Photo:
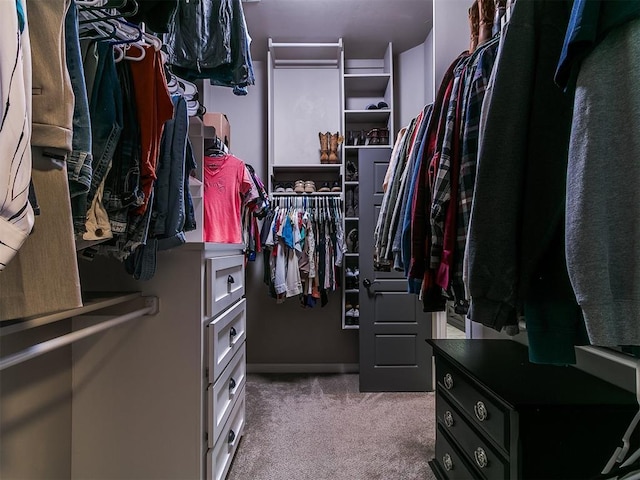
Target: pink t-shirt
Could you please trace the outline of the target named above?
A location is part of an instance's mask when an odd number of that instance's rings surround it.
[[[242,243],[241,211],[242,197],[251,187],[251,178],[247,175],[244,162],[233,155],[227,155],[219,157],[204,157],[204,224],[203,229],[205,242],[227,243]]]

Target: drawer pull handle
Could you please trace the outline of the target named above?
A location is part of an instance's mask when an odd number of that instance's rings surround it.
[[[454,419],[451,411],[446,411],[444,415],[444,421],[447,427],[451,428],[454,424]]]
[[[444,385],[447,390],[449,390],[453,388],[453,378],[451,374],[449,373],[447,373],[444,377]]]
[[[234,284],[235,282],[235,280],[233,276],[232,275],[228,275],[227,282],[229,284]]]
[[[236,435],[234,431],[232,430],[230,430],[228,436],[228,443],[231,444],[233,443],[236,437]]]
[[[233,327],[231,327],[230,332],[230,338],[233,340],[236,335],[237,337],[237,332],[235,328]]]
[[[481,422],[485,421],[488,417],[488,412],[483,402],[482,401],[478,401],[474,406],[474,411],[477,419]]]
[[[235,389],[236,385],[236,381],[232,378],[230,378],[229,383],[229,388],[230,392],[231,390]]]
[[[483,448],[479,447],[475,450],[474,454],[475,460],[479,468],[483,468],[487,467],[488,463],[488,458]]]
[[[453,469],[453,461],[450,455],[451,454],[446,453],[443,457],[443,465],[445,469],[445,470],[450,471]]]

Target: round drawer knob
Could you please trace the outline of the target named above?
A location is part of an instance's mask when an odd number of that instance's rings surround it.
[[[444,415],[444,421],[447,427],[451,428],[454,424],[454,419],[451,411],[446,411]]]
[[[474,411],[477,419],[482,422],[486,420],[488,417],[488,412],[486,408],[486,407],[482,401],[478,401],[474,406]]]
[[[482,447],[478,447],[475,451],[474,453],[475,461],[479,468],[483,468],[487,467],[488,463],[488,458],[486,454],[486,453]]]
[[[442,458],[443,466],[447,471],[451,471],[453,468],[453,461],[451,457],[447,452]]]
[[[453,389],[453,378],[451,374],[450,373],[446,373],[444,377],[444,385],[447,390],[450,390],[452,387]]]
[[[229,444],[233,443],[236,437],[236,435],[234,431],[232,430],[230,430],[228,436],[228,442]]]

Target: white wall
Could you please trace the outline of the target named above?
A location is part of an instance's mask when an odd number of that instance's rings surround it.
[[[432,103],[435,98],[435,92],[436,86],[434,82],[434,70],[433,66],[434,56],[434,37],[433,30],[431,30],[428,35],[424,43],[424,65],[425,69],[424,73],[425,83],[425,103]]]
[[[397,55],[396,62],[396,98],[395,104],[398,111],[397,119],[399,120],[398,127],[401,128],[408,125],[413,118],[417,116],[426,103],[425,93],[426,75],[427,69],[425,63],[426,58],[425,51],[425,42],[419,45]]]
[[[434,78],[435,88],[438,88],[447,69],[459,54],[468,49],[469,45],[469,35],[468,10],[472,3],[470,0],[433,0],[433,20]]]
[[[245,96],[237,96],[233,94],[231,88],[214,86],[205,83],[203,91],[204,104],[208,112],[222,112],[226,114],[231,126],[231,152],[239,158],[252,165],[261,178],[265,179],[267,173],[266,162],[267,155],[266,144],[266,135],[264,131],[266,127],[266,91],[264,87],[266,83],[266,63],[257,61],[253,63],[256,85],[249,87],[249,94]]]

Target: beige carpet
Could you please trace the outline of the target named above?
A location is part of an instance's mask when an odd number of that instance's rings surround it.
[[[245,432],[227,479],[234,480],[412,480],[435,479],[427,463],[434,455],[434,443],[435,398],[433,393],[358,393],[358,376],[354,374],[330,375],[265,375],[249,374],[246,385],[247,413]]]

